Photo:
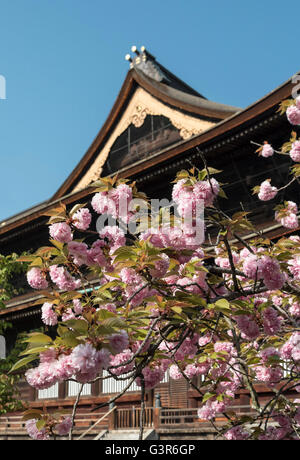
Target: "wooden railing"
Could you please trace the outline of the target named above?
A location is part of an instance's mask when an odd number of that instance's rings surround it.
[[[193,408],[191,409],[161,409],[159,418],[160,426],[164,427],[167,425],[183,425],[192,424],[199,420],[197,414],[198,408]]]
[[[159,416],[159,425],[161,428],[171,426],[186,426],[184,427],[193,426],[198,426],[207,423],[203,420],[199,419],[198,414],[198,408],[177,409],[173,409],[161,408]],[[233,406],[230,408],[240,415],[248,415],[251,413],[251,409],[249,405],[240,406]],[[221,423],[226,420],[223,414],[217,414],[216,421]]]
[[[95,435],[101,430],[108,427],[108,423],[107,419],[108,413],[92,413],[78,413],[75,418],[74,429],[77,433],[81,433],[83,430],[91,432]],[[12,434],[27,435],[26,427],[25,426],[25,422],[22,415],[4,415],[0,417],[0,435],[7,435]]]
[[[4,433],[11,432],[25,432],[25,422],[23,419],[22,415],[14,415],[10,416],[1,416],[0,419],[0,435]]]
[[[129,408],[119,409],[114,413],[115,419],[115,424],[114,422],[115,429],[135,428],[139,428],[140,424],[141,412],[141,408],[136,407]],[[143,420],[144,427],[153,427],[154,423],[154,407],[146,407],[144,411],[144,415]]]
[[[109,430],[139,429],[140,425],[141,407],[119,408],[115,406],[107,412],[99,413],[77,413],[75,420],[74,429],[77,439],[88,435],[98,439],[102,432]],[[162,429],[197,428],[201,430],[201,426],[205,426],[209,423],[198,418],[198,408],[181,408],[183,409],[146,407],[144,411],[144,418],[143,423],[145,428]],[[24,421],[21,415],[13,415],[9,416],[0,416],[0,436],[12,434],[18,435],[22,434],[26,436],[27,434]],[[249,405],[232,406],[232,409],[242,415],[251,414],[251,409]],[[218,414],[215,421],[218,425],[227,421],[222,414]]]

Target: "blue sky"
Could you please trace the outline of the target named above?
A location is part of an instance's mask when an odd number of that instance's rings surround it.
[[[298,57],[300,0],[285,2],[274,0],[255,0],[251,2],[232,0],[187,0],[183,1],[175,0],[113,0],[109,2],[102,0],[0,0],[0,73],[6,80],[6,100],[0,100],[0,148],[1,170],[0,190],[1,194],[0,221],[52,196],[82,157],[104,122],[115,100],[128,70],[128,64],[123,58],[132,45],[145,46],[162,64],[205,96],[215,101],[245,107],[274,89],[300,70]]]

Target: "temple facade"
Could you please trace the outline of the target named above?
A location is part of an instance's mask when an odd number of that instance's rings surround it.
[[[285,117],[277,110],[281,101],[291,96],[293,86],[292,78],[245,109],[230,106],[211,101],[182,81],[162,65],[143,47],[139,50],[135,46],[126,57],[130,67],[114,104],[106,120],[91,145],[62,185],[49,199],[0,223],[0,255],[37,249],[48,242],[47,212],[62,202],[69,208],[76,203],[89,201],[93,193],[91,184],[100,177],[116,175],[135,181],[138,188],[152,198],[170,197],[173,180],[178,170],[191,168],[191,164],[203,169],[201,154],[205,155],[208,165],[222,171],[218,177],[228,198],[223,200],[223,208],[229,215],[242,208],[250,213],[250,217],[263,234],[271,238],[276,238],[289,232],[274,222],[272,204],[260,202],[252,192],[252,188],[268,178],[272,178],[272,184],[277,185],[288,181],[290,162],[289,156],[275,156],[266,160],[257,157],[255,143],[261,144],[266,140],[276,148],[289,139],[291,128]],[[25,293],[8,301],[5,309],[0,311],[0,320],[8,320],[14,327],[6,331],[5,342],[6,353],[12,349],[19,333],[42,327],[40,308],[36,303],[41,295],[27,286],[24,279],[18,279],[18,283],[25,288]],[[163,407],[167,409],[197,408],[198,397],[185,380],[174,381],[166,375],[164,380],[156,389],[147,392],[147,407]],[[35,391],[22,381],[20,385],[22,398],[35,407],[70,408],[78,391],[78,385],[73,382],[58,384],[48,390]],[[80,410],[86,412],[122,389],[122,383],[107,379],[101,383],[85,384]],[[119,408],[128,409],[139,405],[139,389],[134,384],[118,403]],[[293,186],[280,192],[280,197],[285,200],[295,200],[295,190]],[[241,394],[238,403],[242,406],[249,402],[249,395]],[[3,337],[1,343],[3,356],[4,344]]]

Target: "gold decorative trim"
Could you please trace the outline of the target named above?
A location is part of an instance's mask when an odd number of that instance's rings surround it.
[[[137,88],[120,121],[104,146],[88,172],[82,178],[73,190],[75,192],[86,187],[92,182],[96,180],[100,177],[104,164],[107,159],[111,148],[117,138],[132,124],[138,128],[142,126],[147,115],[162,115],[169,119],[173,126],[179,130],[182,139],[187,139],[204,131],[212,127],[215,123],[204,120],[187,115],[162,103],[147,92],[141,88]]]

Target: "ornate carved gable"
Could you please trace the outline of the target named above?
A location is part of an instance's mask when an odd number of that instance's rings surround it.
[[[139,86],[135,91],[117,126],[112,132],[108,140],[103,146],[91,167],[76,185],[72,191],[77,191],[88,186],[92,182],[101,176],[105,164],[109,159],[115,144],[122,134],[131,126],[142,129],[146,119],[148,116],[157,117],[162,117],[168,121],[163,131],[154,130],[154,134],[157,136],[166,134],[166,126],[170,125],[168,131],[174,131],[178,134],[172,136],[169,142],[161,142],[162,149],[178,141],[190,138],[191,136],[199,134],[211,127],[216,123],[194,117],[163,103]],[[120,155],[126,155],[126,166],[145,159],[154,152],[153,146],[149,140],[149,152],[141,152],[140,156],[136,154],[136,143],[129,141],[126,151],[120,152]],[[147,139],[147,131],[144,130],[139,137],[142,139]],[[116,172],[108,168],[108,173]],[[153,133],[149,132],[149,137]]]

